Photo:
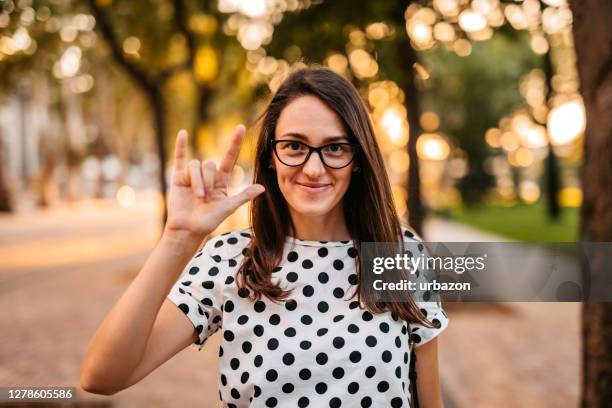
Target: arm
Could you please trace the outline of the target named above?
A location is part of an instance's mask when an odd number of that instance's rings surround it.
[[[165,300],[171,288],[204,238],[241,205],[263,192],[262,186],[249,186],[239,194],[229,197],[226,193],[227,181],[238,155],[244,132],[243,127],[238,127],[231,146],[218,170],[212,161],[201,165],[196,159],[186,164],[186,132],[180,131],[176,144],[176,166],[169,195],[169,205],[168,220],[163,236],[132,283],[114,306],[94,335],[86,351],[81,370],[81,387],[89,392],[111,395],[139,381],[152,371],[198,338],[193,326],[177,306]]]
[[[416,357],[417,387],[420,407],[425,408],[442,408],[443,404],[441,394],[438,364],[437,337],[420,346],[415,349]]]

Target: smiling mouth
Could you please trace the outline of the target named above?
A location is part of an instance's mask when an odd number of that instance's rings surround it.
[[[296,183],[298,182],[294,183],[303,191],[307,192],[308,193],[316,193],[321,192],[325,190],[329,187],[331,187],[331,184],[310,184]]]

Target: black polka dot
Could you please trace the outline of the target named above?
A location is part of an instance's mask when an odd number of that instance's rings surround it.
[[[379,326],[380,330],[384,333],[388,333],[389,331],[389,324],[385,322],[381,322]]]
[[[189,274],[192,275],[194,275],[198,273],[200,269],[198,268],[200,267],[191,267],[189,270]]]
[[[264,331],[264,329],[262,325],[255,325],[253,329],[255,335],[259,337],[260,337],[263,335]]]
[[[344,374],[344,369],[340,367],[336,367],[332,372],[332,374],[335,379],[339,379],[343,378]]]
[[[371,321],[373,319],[373,315],[368,311],[364,311],[362,315],[362,319],[365,321]]]
[[[318,249],[318,255],[323,258],[327,256],[329,251],[328,250],[327,248],[323,247]]]
[[[269,319],[269,323],[272,325],[278,325],[280,322],[280,316],[277,314],[272,314]]]
[[[304,368],[299,371],[299,375],[300,379],[304,380],[308,380],[311,376],[311,371],[308,369]]]
[[[267,345],[268,349],[272,351],[277,349],[279,345],[279,341],[277,339],[273,338],[272,338],[268,341]]]
[[[254,359],[254,366],[256,367],[260,367],[263,363],[263,357],[261,355],[257,355]]]
[[[307,285],[303,288],[303,292],[304,296],[309,297],[311,297],[314,293],[314,289],[311,285]]]
[[[306,397],[301,397],[298,401],[298,407],[300,408],[304,408],[308,406],[309,404],[309,399]]]
[[[329,403],[330,408],[338,408],[341,406],[342,402],[339,397],[335,397],[331,399]]]
[[[398,408],[402,407],[403,403],[403,402],[402,398],[398,397],[394,397],[391,401],[391,407],[394,408]]]
[[[358,392],[359,388],[359,384],[356,382],[352,382],[348,385],[348,389],[347,389],[350,394],[354,394]]]
[[[246,384],[247,380],[248,382],[249,376],[250,376],[248,372],[243,372],[240,380],[242,384]]]
[[[293,251],[290,251],[287,256],[287,260],[290,262],[294,262],[298,259],[298,255],[297,252]]]
[[[377,388],[379,392],[384,392],[388,390],[389,388],[389,384],[388,382],[383,380],[378,383]]]
[[[265,402],[266,406],[270,408],[278,406],[277,405],[277,400],[275,397],[271,397],[265,400],[267,401]]]
[[[293,392],[295,388],[293,384],[289,383],[287,383],[282,386],[282,388],[283,392],[288,394]]]
[[[312,344],[310,341],[303,341],[301,342],[300,343],[300,348],[304,350],[309,350]]]
[[[382,361],[386,363],[389,363],[392,359],[392,354],[390,351],[386,350],[382,353]]]
[[[367,336],[365,341],[367,346],[371,347],[375,347],[377,343],[377,341],[375,337],[370,335],[371,336]]]
[[[295,357],[290,353],[286,353],[283,357],[283,363],[286,365],[291,365],[294,363],[295,359]]]
[[[357,285],[358,281],[357,276],[356,274],[351,274],[350,276],[349,274],[348,280],[349,284],[353,285]]]
[[[374,366],[370,366],[366,369],[365,374],[367,378],[372,378],[376,373],[376,369]]]
[[[225,330],[223,333],[223,336],[225,340],[229,342],[233,341],[235,336],[233,332],[229,330]]]
[[[183,304],[179,304],[179,306],[178,306],[181,311],[183,311],[183,313],[188,314],[189,310],[188,304],[187,306],[186,304],[182,303]]]
[[[313,266],[313,262],[311,260],[307,259],[302,262],[302,267],[305,269],[311,269]]]
[[[355,333],[359,332],[359,327],[356,325],[351,323],[348,327],[348,331],[351,333]]]
[[[347,253],[349,256],[349,257],[353,258],[357,257],[357,251],[355,247],[350,247],[349,249],[348,247]]]
[[[319,336],[320,337],[325,335],[328,331],[328,329],[326,328],[321,328],[317,330],[317,336]]]
[[[259,313],[263,312],[265,310],[266,306],[264,302],[262,301],[256,301],[254,305],[254,310]]]
[[[248,341],[244,341],[242,345],[242,350],[246,353],[248,354],[252,349],[252,343]]]
[[[329,304],[327,303],[328,302],[322,301],[318,303],[317,307],[320,313],[326,313],[329,309]]]
[[[210,276],[216,276],[219,272],[218,266],[217,268],[216,266],[209,269],[208,274]]]
[[[372,406],[372,399],[369,397],[367,396],[363,398],[362,399],[360,403],[362,408],[368,408]]]
[[[354,351],[350,353],[349,357],[350,361],[354,363],[358,363],[361,359],[361,353],[358,351]]]
[[[278,375],[277,371],[273,369],[269,369],[266,373],[266,379],[271,382],[275,381],[278,377]]]
[[[328,282],[329,280],[329,276],[327,273],[323,272],[322,272],[318,275],[318,279],[320,283],[324,284]]]
[[[335,288],[333,292],[334,297],[338,298],[339,299],[343,297],[344,295],[344,290],[340,288]]]
[[[214,248],[218,248],[222,246],[223,245],[223,241],[221,240],[219,240],[215,242],[214,247]]]
[[[293,299],[289,299],[285,304],[285,306],[288,311],[292,311],[296,309],[297,307],[297,302]]]
[[[227,240],[228,245],[229,244],[234,245],[238,242],[238,240],[236,237],[232,237]]]
[[[244,325],[249,319],[250,318],[246,315],[241,315],[237,320],[237,321],[240,325]]]
[[[344,346],[345,342],[345,340],[341,337],[338,336],[333,339],[333,346],[338,349],[342,348]]]
[[[292,327],[288,327],[290,328],[285,329],[284,334],[288,337],[294,337],[296,334],[296,330]]]
[[[286,277],[287,280],[292,283],[296,282],[298,278],[298,276],[296,272],[289,272]]]
[[[344,263],[340,260],[338,259],[333,262],[333,267],[337,270],[342,270],[344,267]]]
[[[326,353],[322,352],[320,353],[318,353],[316,357],[316,361],[319,365],[323,365],[327,363],[328,359],[328,357]]]
[[[303,315],[300,320],[304,325],[308,325],[312,324],[313,320],[311,316],[307,315]]]
[[[232,358],[230,362],[230,367],[234,370],[238,369],[240,365],[240,361],[236,358]]]
[[[315,389],[318,394],[324,394],[327,390],[327,386],[324,382],[320,382],[316,384]]]

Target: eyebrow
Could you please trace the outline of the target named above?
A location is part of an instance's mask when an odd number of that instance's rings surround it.
[[[331,142],[335,142],[342,141],[349,142],[349,138],[345,135],[340,135],[336,136],[330,136],[323,139],[323,143]],[[305,135],[300,133],[294,132],[289,132],[284,134],[279,138],[286,137],[294,137],[301,140],[308,141],[308,137]]]

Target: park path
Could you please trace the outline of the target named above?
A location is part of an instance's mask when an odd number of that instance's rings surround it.
[[[92,201],[45,211],[0,217],[0,372],[0,386],[78,386],[79,367],[87,343],[98,325],[138,271],[157,239],[159,231],[158,206],[154,196],[140,195],[132,209],[122,209],[107,201]],[[451,323],[440,339],[441,378],[447,407],[577,407],[579,376],[579,305],[570,303],[509,303],[505,304],[446,304]],[[217,380],[218,336],[214,336],[200,353],[188,347],[138,384],[111,397],[104,397],[77,390],[77,400],[88,406],[138,407],[214,407],[218,405]],[[446,221],[433,219],[427,222],[424,237],[431,241],[495,241],[501,238]]]
[[[444,307],[449,312],[450,324],[440,337],[439,357],[443,387],[450,398],[454,407],[484,408],[489,407],[556,407],[563,408],[579,406],[581,354],[580,325],[581,304],[576,302],[557,303],[549,302],[523,302],[499,303],[446,303]],[[433,218],[426,221],[423,234],[425,240],[432,242],[501,242],[509,240],[503,237],[439,218]]]

